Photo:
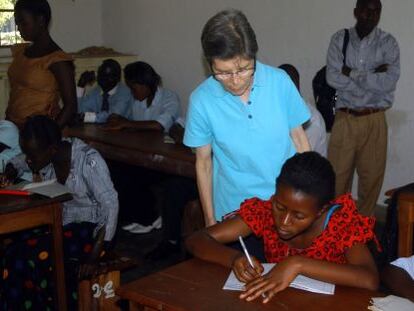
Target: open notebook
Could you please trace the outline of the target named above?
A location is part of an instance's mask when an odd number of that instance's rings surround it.
[[[330,283],[323,282],[300,275],[298,275],[290,285],[290,287],[312,292],[317,293],[324,294],[333,295],[335,291],[335,285]],[[239,281],[236,277],[232,270],[223,288],[225,290],[242,291],[245,284]],[[266,263],[263,264],[264,270],[263,274],[267,274],[276,264],[270,264]]]
[[[41,182],[31,182],[33,183],[26,182],[22,182],[18,184],[11,186],[5,189],[16,190],[26,190],[32,193],[40,194],[48,197],[53,198],[69,193],[70,193],[69,189],[65,186],[59,183],[58,183],[56,179],[51,179],[53,180],[49,180]]]

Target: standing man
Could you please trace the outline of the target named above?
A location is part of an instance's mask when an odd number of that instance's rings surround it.
[[[372,214],[382,186],[386,162],[387,142],[387,128],[385,111],[392,106],[397,82],[400,74],[399,48],[396,38],[376,27],[380,20],[382,5],[380,0],[358,0],[353,13],[357,21],[356,26],[349,30],[349,41],[345,62],[342,51],[345,34],[344,30],[339,31],[332,37],[328,52],[327,63],[327,82],[336,89],[338,98],[336,105],[337,111],[328,149],[328,157],[334,168],[337,176],[336,187],[337,194],[342,194],[351,190],[353,176],[355,168],[359,178],[358,187],[358,203],[360,211],[368,216]]]

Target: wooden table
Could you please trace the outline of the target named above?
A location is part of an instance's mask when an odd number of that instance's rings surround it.
[[[181,145],[163,143],[164,133],[148,131],[129,131],[125,130],[119,131],[109,131],[104,129],[103,126],[91,124],[85,124],[65,130],[65,135],[71,137],[77,137],[88,143],[100,152],[104,158],[117,161],[128,164],[135,165],[171,174],[187,177],[195,178],[195,157],[189,148]]]
[[[272,301],[265,305],[261,301],[249,302],[238,299],[240,292],[224,291],[222,288],[229,273],[229,269],[197,259],[193,259],[122,286],[116,292],[121,298],[130,300],[130,310],[140,310],[140,306],[147,310],[190,311],[221,311],[236,310],[240,311],[249,310],[282,310],[301,311],[306,310],[319,311],[333,310],[337,311],[366,310],[372,297],[385,296],[377,292],[360,289],[337,286],[334,295],[328,295],[316,294],[295,289],[289,288],[275,296]]]
[[[53,242],[53,255],[55,266],[55,276],[57,288],[57,300],[58,310],[67,310],[66,300],[65,283],[63,258],[62,237],[62,216],[60,203],[71,199],[71,195],[66,195],[53,199],[46,198],[39,195],[34,195],[26,197],[18,196],[0,195],[0,234],[5,234],[36,227],[43,225],[50,225],[52,230]]]
[[[411,190],[403,190],[399,193],[397,202],[398,206],[398,257],[408,257],[412,255],[414,251],[413,247],[414,241],[414,192]],[[395,192],[399,190],[398,188],[387,191],[385,194],[390,197],[394,195]]]

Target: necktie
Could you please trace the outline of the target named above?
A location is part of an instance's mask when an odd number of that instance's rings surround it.
[[[108,111],[109,109],[109,94],[106,92],[105,91],[102,95],[102,111]]]

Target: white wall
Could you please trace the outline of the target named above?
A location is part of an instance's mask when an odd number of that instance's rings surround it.
[[[205,0],[102,0],[103,32],[103,41],[105,45],[123,52],[139,54],[140,58],[152,64],[164,79],[164,85],[177,91],[185,105],[189,94],[204,78],[200,40],[201,29],[208,18],[221,9],[233,7],[244,11],[256,32],[260,50],[259,59],[269,64],[276,66],[287,61],[297,66],[302,74],[302,92],[306,99],[312,100],[311,81],[314,74],[325,62],[326,53],[331,35],[337,30],[354,24],[353,14],[354,0]],[[400,43],[402,71],[394,107],[388,114],[390,129],[389,157],[384,187],[386,189],[412,181],[414,177],[413,171],[414,163],[414,108],[412,101],[414,74],[414,50],[414,21],[411,16],[414,11],[414,0],[383,0],[383,16],[380,27],[394,34]]]
[[[49,0],[52,10],[52,17],[51,34],[54,39],[65,51],[74,52],[86,47],[96,45],[102,45],[103,40],[102,35],[102,0]]]

